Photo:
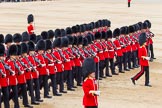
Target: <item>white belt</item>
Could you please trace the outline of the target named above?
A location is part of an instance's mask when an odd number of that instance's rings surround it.
[[[47,65],[49,66],[54,66],[54,63],[50,64]]]

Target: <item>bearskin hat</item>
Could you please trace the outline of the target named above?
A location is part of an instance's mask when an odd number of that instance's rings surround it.
[[[13,55],[17,55],[18,50],[17,46],[13,44],[14,45],[11,45],[7,51],[7,56],[9,57]]]
[[[57,47],[61,47],[61,38],[56,38],[53,43],[53,48]]]
[[[69,27],[67,27],[66,30],[66,34],[68,35],[72,34],[72,29]]]
[[[53,30],[49,30],[48,33],[48,39],[53,39],[54,37],[54,31]]]
[[[110,30],[107,31],[107,36],[108,38],[112,38],[112,31]]]
[[[126,34],[126,26],[125,28],[124,26],[120,28],[120,33],[122,34]]]
[[[78,45],[81,44],[83,44],[83,36],[79,36],[77,37],[78,39]]]
[[[88,41],[86,37],[84,37],[83,40],[83,46],[88,46]]]
[[[2,34],[0,34],[0,43],[4,43],[4,35]]]
[[[20,43],[22,41],[22,37],[21,34],[17,33],[13,35],[13,42],[18,43]]]
[[[22,52],[21,51],[22,55],[24,53],[28,53],[29,50],[28,45],[27,43],[23,42],[22,44],[21,42],[21,46]]]
[[[133,25],[129,26],[129,33],[134,33],[135,29]]]
[[[138,22],[138,24],[140,28],[140,31],[143,27],[143,23],[142,22]]]
[[[77,26],[72,26],[72,27],[71,30],[72,28],[72,33],[77,33]]]
[[[36,38],[36,43],[43,38],[42,37],[41,35],[37,35]]]
[[[102,31],[101,34],[102,39],[107,39],[107,33],[104,31]]]
[[[89,77],[87,76],[94,72],[96,72],[96,65],[93,58],[86,58],[83,63],[83,66],[82,71],[84,79],[87,77]]]
[[[42,39],[38,41],[36,45],[36,49],[37,51],[40,50],[45,50],[45,41]]]
[[[52,48],[52,44],[51,40],[47,39],[45,42],[45,50],[52,49],[53,47]]]
[[[151,22],[149,20],[145,20],[144,23],[147,23],[149,29],[150,27],[151,29]]]
[[[0,45],[0,56],[4,56],[5,52],[5,48],[3,44],[1,42]]]
[[[63,37],[62,39],[61,37],[61,47],[68,47],[69,42],[67,37]]]
[[[95,29],[94,28],[94,22],[91,22],[90,25],[91,30]]]
[[[148,26],[147,22],[144,22],[143,24],[143,28],[141,29],[147,29],[148,27]]]
[[[60,37],[61,37],[61,30],[60,29],[56,29],[54,33],[55,34],[55,38]]]
[[[121,29],[117,28],[113,31],[113,37],[116,38],[118,36],[120,36],[120,30]]]
[[[100,39],[101,39],[101,33],[100,32],[96,32],[95,35],[95,40]]]
[[[22,42],[25,42],[30,40],[30,37],[28,33],[27,32],[23,32],[22,35]]]
[[[139,37],[139,43],[141,47],[146,41],[146,33],[141,33]]]
[[[99,22],[97,22],[99,21],[95,22],[94,26],[95,24],[95,28],[99,28],[100,26]]]
[[[10,43],[12,43],[13,39],[12,41],[12,35],[11,34],[7,34],[5,37],[5,44]]]
[[[91,44],[92,43],[92,39],[91,34],[88,34],[86,37],[88,41],[88,44]]]
[[[35,44],[37,41],[36,42],[37,38],[36,33],[35,35],[34,33],[30,35],[30,41],[33,41]]]
[[[48,38],[48,32],[44,31],[42,32],[41,33],[42,39],[45,40]]]
[[[83,25],[80,25],[80,32],[85,32],[86,30],[85,24],[81,24]]]
[[[29,51],[35,51],[35,45],[33,41],[30,41],[26,44],[28,44]]]
[[[78,43],[78,38],[75,36],[73,37],[74,39],[73,45],[77,45]]]
[[[27,18],[28,24],[34,21],[34,16],[31,14],[29,14]]]
[[[70,46],[71,45],[73,44],[74,40],[73,36],[69,36],[71,35],[67,36]]]
[[[21,45],[17,45],[17,50],[18,48],[17,55],[21,55],[22,54],[22,50]]]
[[[61,29],[61,37],[62,37],[66,36],[66,32],[65,29]]]

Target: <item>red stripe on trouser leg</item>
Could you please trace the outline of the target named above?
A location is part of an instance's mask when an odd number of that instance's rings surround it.
[[[144,68],[145,67],[141,66],[141,71],[135,75],[133,79],[136,80],[138,80],[144,73]]]

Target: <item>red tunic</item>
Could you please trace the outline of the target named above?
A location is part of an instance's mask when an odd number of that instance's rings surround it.
[[[66,50],[70,53],[69,57],[71,58],[70,63],[71,61],[71,66],[74,67],[75,65],[74,60],[75,59],[71,56],[74,55],[71,48],[69,48]]]
[[[48,75],[46,65],[44,58],[41,54],[37,54],[36,57],[40,62],[42,66],[39,66],[38,62],[37,65],[37,69],[39,73],[39,75]]]
[[[57,59],[61,61],[61,62],[58,63],[57,61],[55,64],[57,71],[58,72],[63,72],[64,71],[62,62],[62,58],[60,56],[59,52],[55,50],[53,50],[53,54]],[[54,57],[54,59],[55,59],[55,58]]]
[[[27,28],[29,35],[30,35],[34,33],[34,31],[33,33],[34,28],[32,24],[30,24],[30,26],[29,24]]]
[[[143,59],[142,56],[147,56],[147,51],[145,46],[143,46],[139,48],[138,55],[140,61],[140,65],[143,66],[149,66],[149,64],[148,60]]]
[[[96,50],[100,49],[100,52],[97,52],[97,56],[98,56],[100,60],[105,60],[105,57],[103,55],[103,49],[100,43],[96,42],[95,43],[96,48],[99,48]]]
[[[0,86],[3,87],[7,87],[8,85],[7,77],[2,77],[2,72],[5,76],[6,75],[6,71],[3,64],[2,63],[1,61],[0,64],[0,71],[1,69],[0,78]]]
[[[102,46],[104,50],[104,52],[103,53],[105,58],[109,58],[108,47],[105,42],[106,41],[104,41],[100,43]]]
[[[37,68],[36,63],[33,56],[28,56],[28,59],[31,63],[35,69]],[[33,79],[38,78],[39,77],[39,73],[37,72],[32,72],[32,75]]]
[[[85,106],[98,106],[98,103],[97,96],[94,96],[88,92],[90,92],[90,90],[97,90],[97,81],[94,79],[86,79],[83,83],[83,92],[84,90],[83,104]]]
[[[90,48],[91,48],[93,52],[97,54],[97,51],[93,44],[91,44]],[[94,58],[95,63],[98,63],[99,61],[99,57],[96,55]]]
[[[22,84],[26,83],[26,77],[25,79],[24,69],[22,65],[21,65],[19,61],[16,61],[16,65],[17,64],[19,68],[22,73],[20,74],[19,75],[19,71],[16,67],[15,70],[18,82],[18,84]]]
[[[26,71],[27,67],[28,69],[32,69],[31,68],[27,60],[25,59],[27,58],[23,58],[22,57],[21,62],[25,64],[27,66],[23,66],[24,68],[24,69],[26,80],[29,80],[33,78],[31,72],[32,71]]]
[[[63,54],[66,59],[67,60],[63,62],[64,66],[64,70],[68,70],[66,71],[72,70],[71,62],[69,56],[66,51],[62,51]]]
[[[74,59],[75,66],[79,66],[79,68],[82,64],[82,63],[80,59],[81,58],[79,54],[78,53],[79,57],[75,54],[74,54],[76,57]],[[73,50],[76,52],[78,51],[74,48]]]
[[[108,41],[107,42],[108,46],[109,44],[109,50],[108,48],[109,54],[109,58],[113,59],[115,55],[114,46],[113,48],[112,42]]]
[[[114,43],[117,49],[116,51],[117,55],[118,56],[122,56],[123,55],[122,52],[121,46],[119,40],[116,40],[112,43]]]
[[[9,79],[9,84],[10,86],[14,86],[17,85],[18,82],[15,74],[15,66],[13,61],[9,60],[5,63],[9,66],[10,66],[12,71],[13,71],[13,75],[11,75],[9,70],[6,70],[8,81]]]
[[[130,51],[131,52],[132,51],[131,42],[130,42],[128,37],[125,37],[125,38],[127,42],[127,47],[126,48],[128,52]]]
[[[132,37],[134,36],[130,36],[130,38],[132,41],[132,46],[131,44],[132,50],[132,51],[136,51],[137,50],[135,42],[136,42],[134,38]]]
[[[46,53],[44,54],[52,61],[49,61],[46,57],[45,60],[46,64],[48,71],[49,69],[49,74],[55,74],[55,69],[54,60],[52,56],[50,55],[52,54]]]
[[[120,41],[125,45],[126,45],[124,38],[125,37],[120,37]],[[122,52],[125,53],[127,52],[127,48],[126,47],[122,47]]]

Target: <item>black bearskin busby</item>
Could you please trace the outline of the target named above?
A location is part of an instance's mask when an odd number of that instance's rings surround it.
[[[83,46],[88,46],[88,41],[86,37],[84,37],[83,40]]]
[[[56,29],[54,33],[55,33],[55,38],[61,37],[61,30],[60,29]]]
[[[77,45],[78,43],[78,38],[75,36],[73,37],[74,39],[73,45]]]
[[[101,33],[100,32],[96,32],[95,35],[95,40],[100,39],[101,39]]]
[[[61,29],[61,37],[63,37],[67,34],[66,33],[65,29]]]
[[[37,38],[36,33],[35,35],[34,33],[30,35],[30,41],[33,41],[35,44],[37,41],[36,42]]]
[[[4,43],[4,35],[2,34],[0,34],[0,43]]]
[[[77,33],[77,26],[72,26],[72,33]]]
[[[21,46],[22,52],[20,53],[25,54],[23,53],[28,53],[29,49],[28,48],[28,44],[23,42],[22,44],[21,42]]]
[[[45,42],[45,50],[52,49],[52,44],[51,40],[47,39]]]
[[[107,31],[107,36],[108,38],[112,38],[112,31],[110,30]]]
[[[20,43],[22,41],[22,37],[21,34],[17,33],[16,32],[13,36],[13,42],[18,43]]]
[[[63,37],[62,39],[61,37],[61,47],[68,47],[69,42],[67,37]]]
[[[26,44],[28,44],[28,47],[29,51],[35,51],[35,45],[33,41],[30,41]]]
[[[7,34],[5,37],[5,44],[10,43],[14,42],[13,41],[12,39],[12,35],[11,34]]]
[[[45,40],[48,38],[48,32],[44,31],[42,32],[41,33],[42,39]]]
[[[40,50],[45,50],[45,41],[41,39],[41,40],[38,41],[36,45],[36,49],[37,51]]]
[[[83,36],[79,36],[77,37],[78,39],[78,45],[81,44],[83,44]]]
[[[66,34],[68,35],[72,34],[72,29],[69,27],[67,27],[66,30]]]
[[[126,34],[126,27],[121,27],[120,30],[121,35],[122,34]]]
[[[28,24],[29,24],[34,21],[34,16],[31,14],[29,14],[27,18]]]
[[[7,51],[7,56],[9,57],[13,55],[15,55],[13,56],[17,55],[17,53],[18,49],[16,45],[12,44],[14,45],[11,45]]]
[[[21,45],[17,45],[17,50],[18,48],[17,54],[18,56],[22,54],[22,50]]]
[[[86,58],[83,63],[83,66],[82,71],[84,79],[90,75],[92,73],[96,71],[96,65],[93,58]]]
[[[30,40],[30,37],[28,33],[27,32],[23,32],[22,35],[22,42],[26,42]]]
[[[113,37],[115,38],[119,36],[120,36],[120,30],[121,29],[117,28],[113,31]]]
[[[74,41],[74,40],[73,36],[69,36],[71,35],[67,36],[69,43],[69,45],[72,45]]]
[[[145,20],[144,23],[147,23],[149,29],[150,27],[151,29],[151,22],[149,20]]]
[[[143,24],[143,28],[141,29],[147,29],[148,27],[148,25],[145,21]]]
[[[92,43],[92,39],[91,34],[88,34],[86,37],[88,41],[88,44],[91,44]]]
[[[53,30],[49,30],[48,33],[48,39],[53,39],[54,37],[54,31]]]
[[[138,22],[138,24],[140,28],[140,31],[143,27],[143,23],[142,22]]]
[[[129,33],[134,33],[135,29],[133,25],[129,26]]]
[[[0,45],[0,56],[4,56],[5,52],[5,48],[3,44],[1,42]]]
[[[141,33],[139,37],[139,43],[141,47],[146,41],[146,33]]]
[[[36,38],[36,43],[43,38],[42,37],[41,35],[37,35]]]
[[[56,38],[53,43],[53,48],[57,47],[60,48],[61,46],[61,38]]]
[[[102,31],[101,34],[102,39],[107,39],[107,33],[104,31]]]

